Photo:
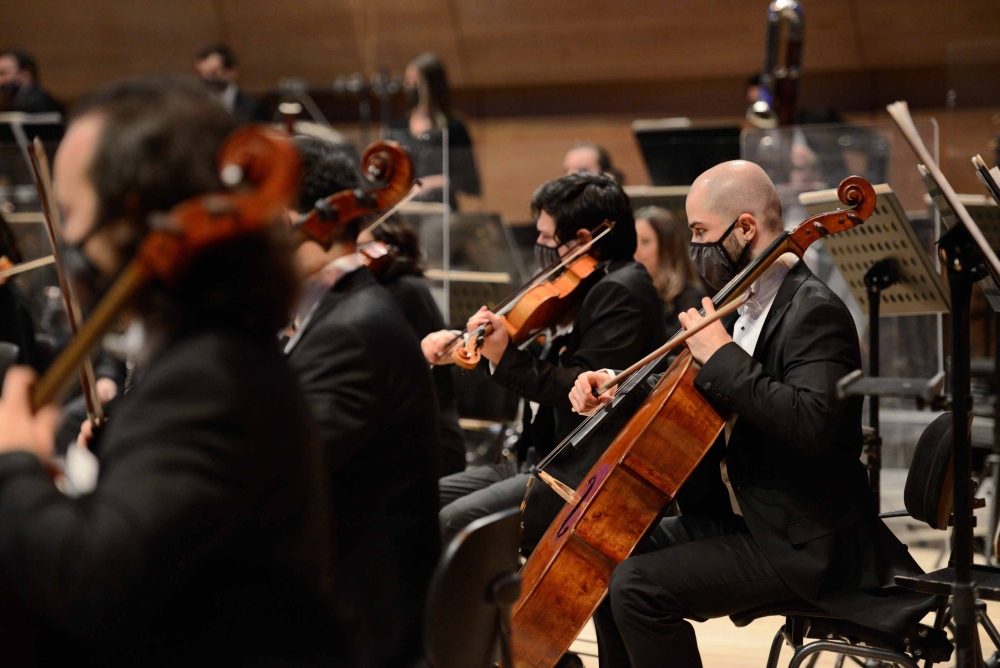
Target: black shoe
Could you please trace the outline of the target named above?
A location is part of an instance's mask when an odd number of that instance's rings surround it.
[[[577,654],[571,652],[567,652],[561,657],[560,661],[556,664],[555,668],[584,668],[584,664]]]

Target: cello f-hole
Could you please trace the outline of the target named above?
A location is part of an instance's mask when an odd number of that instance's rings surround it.
[[[557,538],[560,538],[570,529],[571,521],[575,516],[578,510],[581,506],[589,497],[596,483],[596,476],[592,476],[587,483],[586,488],[580,496],[579,500],[557,533]]]

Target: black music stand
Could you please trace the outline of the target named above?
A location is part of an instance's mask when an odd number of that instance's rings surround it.
[[[510,633],[511,609],[520,594],[521,582],[519,572],[520,508],[513,508],[477,520],[460,532],[445,549],[430,584],[426,608],[425,631],[425,648],[428,662],[432,668],[491,668],[499,655],[505,668],[514,667]]]
[[[924,315],[949,312],[949,294],[939,274],[910,223],[897,197],[886,183],[874,186],[877,197],[875,209],[864,225],[824,238],[823,243],[859,305],[869,312],[869,378],[879,377],[880,369],[880,337],[879,317],[884,316]],[[880,395],[869,394],[870,425],[875,434],[866,441],[866,460],[871,487],[879,505],[882,462],[880,421],[879,417]],[[799,200],[810,215],[843,208],[834,189],[801,194]]]

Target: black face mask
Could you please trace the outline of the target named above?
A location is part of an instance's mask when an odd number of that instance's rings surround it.
[[[60,242],[60,256],[67,274],[67,278],[71,283],[83,309],[90,310],[98,303],[112,284],[114,277],[106,277],[85,252],[84,245],[103,227],[97,224],[79,241],[75,243]]]
[[[0,86],[0,95],[8,101],[12,100],[17,94],[21,88],[21,84],[15,81],[12,81]]]
[[[413,109],[418,106],[420,97],[419,94],[419,90],[417,87],[405,86],[404,91],[406,103],[408,109]]]
[[[717,241],[709,243],[689,243],[689,256],[702,278],[712,289],[719,291],[736,275],[749,264],[749,242],[745,243],[739,257],[734,260],[723,244],[733,232],[737,221],[735,221]]]
[[[544,269],[557,262],[560,258],[559,250],[558,246],[554,247],[541,244],[536,241],[534,249],[535,258],[539,265],[540,269]]]

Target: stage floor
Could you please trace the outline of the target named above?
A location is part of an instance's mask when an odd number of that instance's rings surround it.
[[[760,619],[743,628],[736,628],[727,617],[694,624],[704,665],[708,668],[761,668],[765,666],[772,639],[784,620],[777,617]],[[906,518],[896,518],[886,522],[896,535],[910,546],[910,552],[925,571],[943,567],[944,563],[939,561],[947,534],[941,531],[935,531]],[[906,470],[887,469],[883,473],[883,511],[901,509]],[[596,668],[599,664],[595,631],[591,621],[585,628],[571,649],[581,656],[586,668]],[[981,642],[987,659],[995,649],[987,635],[980,629]],[[1000,603],[988,602],[988,615],[1000,625]],[[835,655],[822,654],[816,668],[834,667]],[[791,657],[791,650],[784,645],[779,666],[786,666]],[[986,526],[986,516],[979,518],[979,527]],[[670,666],[669,657],[665,657],[664,666]]]

